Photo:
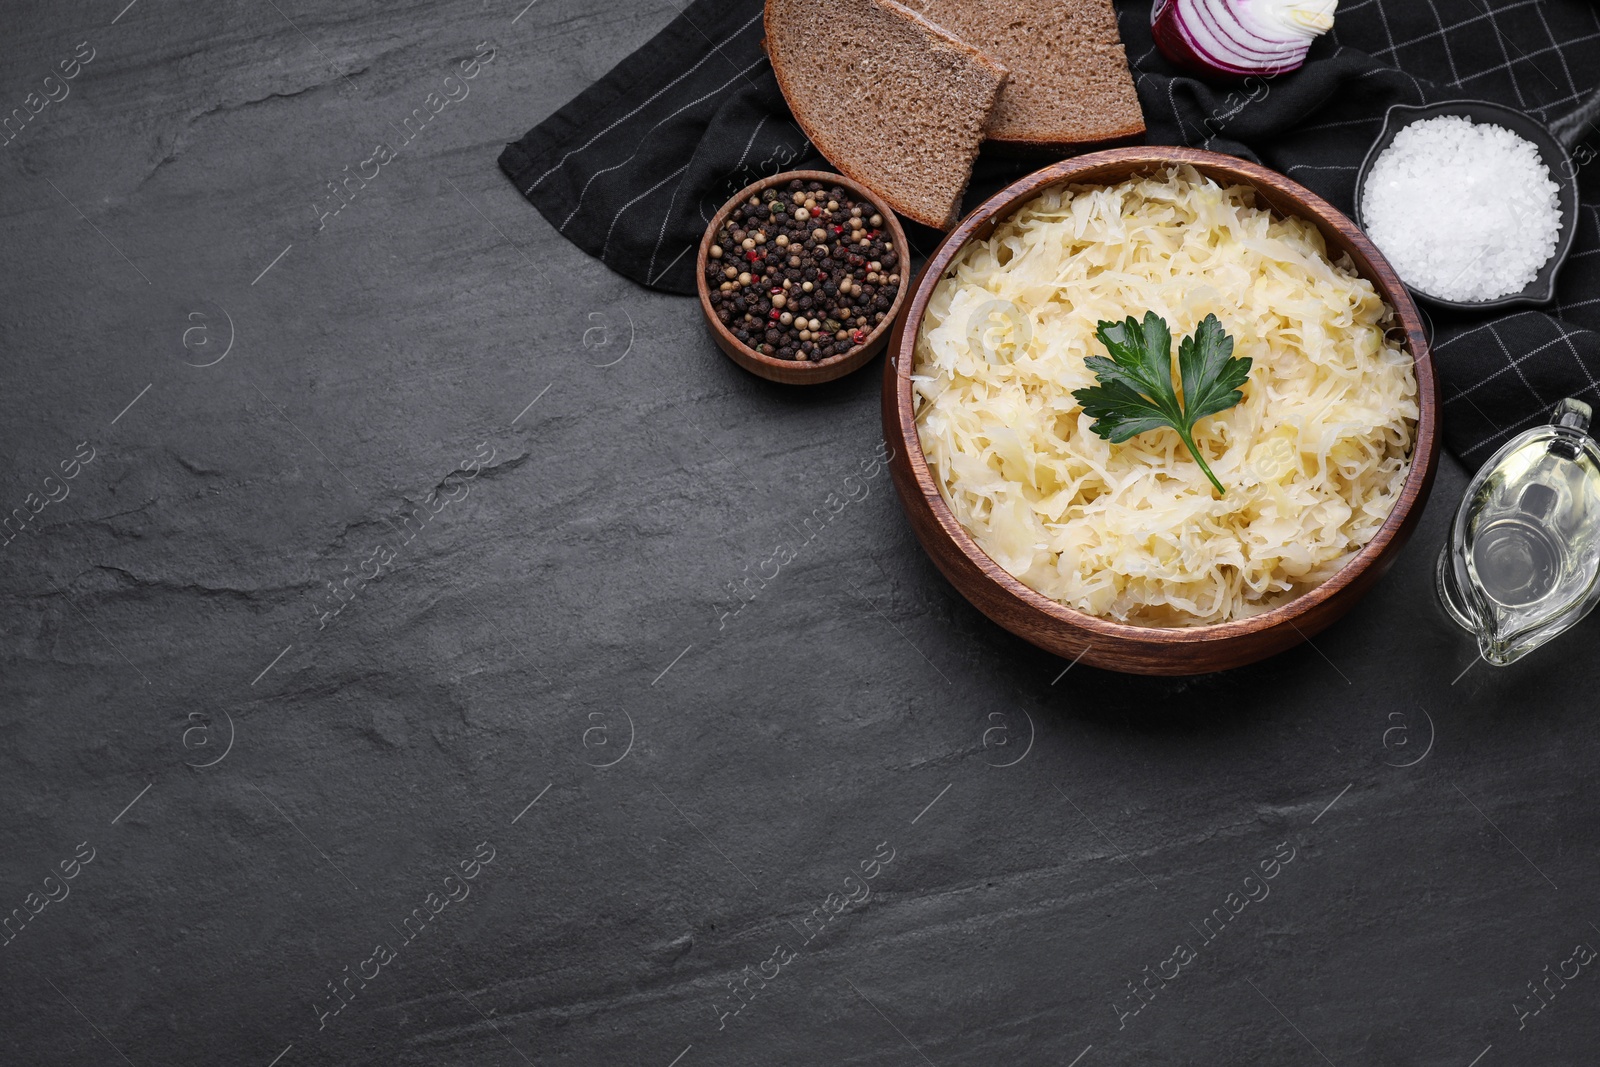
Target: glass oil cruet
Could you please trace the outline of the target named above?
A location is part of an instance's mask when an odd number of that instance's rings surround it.
[[[1600,600],[1600,449],[1587,431],[1592,414],[1590,406],[1569,397],[1556,406],[1550,423],[1517,436],[1498,451],[1478,472],[1465,493],[1437,567],[1437,588],[1441,602],[1456,622],[1476,634],[1482,658],[1494,665],[1506,666],[1579,623]]]

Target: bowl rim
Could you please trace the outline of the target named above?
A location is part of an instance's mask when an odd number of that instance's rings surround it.
[[[1408,290],[1418,298],[1437,307],[1464,312],[1483,312],[1515,307],[1541,307],[1555,300],[1557,278],[1575,244],[1578,227],[1579,189],[1570,154],[1545,124],[1523,111],[1494,101],[1470,98],[1460,98],[1423,104],[1396,103],[1387,108],[1379,131],[1358,168],[1353,195],[1353,218],[1364,231],[1366,223],[1363,201],[1367,181],[1375,161],[1405,127],[1430,118],[1455,115],[1480,123],[1482,111],[1498,115],[1509,129],[1535,144],[1552,177],[1561,187],[1561,230],[1555,250],[1533,281],[1519,291],[1485,301],[1474,302],[1453,300],[1434,295],[1400,277]]]
[[[1414,509],[1424,503],[1437,457],[1439,408],[1436,376],[1419,312],[1409,292],[1377,248],[1346,216],[1314,193],[1280,173],[1239,158],[1205,150],[1171,146],[1139,146],[1089,153],[1046,167],[1007,186],[970,213],[950,231],[928,259],[914,289],[888,363],[894,373],[896,428],[914,482],[943,533],[986,578],[1012,597],[1041,614],[1105,640],[1149,644],[1197,645],[1246,637],[1286,623],[1298,630],[1294,622],[1341,592],[1384,555]],[[1274,201],[1287,194],[1307,217],[1336,229],[1368,259],[1378,275],[1388,270],[1394,284],[1361,272],[1389,302],[1405,332],[1417,379],[1419,414],[1409,469],[1394,506],[1373,537],[1330,578],[1279,606],[1246,618],[1188,627],[1144,626],[1107,619],[1070,608],[1030,588],[994,561],[963,528],[937,489],[917,434],[911,382],[917,336],[933,290],[957,255],[983,226],[1002,221],[1031,197],[1108,164],[1126,163],[1136,170],[1188,164],[1213,177],[1221,176],[1256,189],[1268,208],[1282,214]],[[1107,184],[1094,179],[1084,184]]]
[[[779,173],[753,182],[729,198],[712,217],[703,234],[698,250],[696,265],[697,290],[705,318],[717,336],[725,353],[729,344],[738,349],[746,361],[790,377],[818,375],[820,380],[831,380],[856,369],[868,361],[887,338],[911,288],[911,250],[903,228],[895,212],[867,187],[843,174],[818,170],[797,170]],[[734,209],[749,197],[778,184],[796,180],[825,182],[843,187],[857,198],[871,203],[883,218],[894,243],[893,251],[900,257],[898,272],[901,280],[896,297],[882,320],[855,349],[817,361],[784,360],[757,351],[738,339],[717,317],[711,304],[706,269],[713,238]],[[852,361],[854,365],[841,370],[841,365]]]

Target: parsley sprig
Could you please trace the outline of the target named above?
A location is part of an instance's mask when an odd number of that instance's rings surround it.
[[[1096,375],[1099,384],[1074,391],[1073,396],[1095,421],[1093,431],[1115,444],[1163,426],[1175,430],[1219,494],[1227,493],[1194,444],[1192,432],[1197,421],[1238,404],[1244,397],[1239,388],[1246,381],[1253,362],[1250,358],[1232,358],[1233,342],[1214,315],[1207,315],[1193,335],[1180,341],[1179,369],[1182,386],[1181,400],[1173,383],[1170,329],[1162,316],[1147,311],[1142,324],[1130,316],[1123,322],[1100,321],[1096,334],[1113,358],[1090,356],[1084,362]]]

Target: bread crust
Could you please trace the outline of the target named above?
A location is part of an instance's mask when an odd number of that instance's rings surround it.
[[[900,215],[935,229],[949,230],[960,217],[961,200],[966,188],[965,181],[947,217],[935,218],[918,206],[907,203],[894,193],[877,187],[878,183],[852,165],[846,152],[839,152],[830,131],[820,124],[821,119],[808,114],[795,104],[805,96],[796,92],[783,60],[781,42],[775,49],[773,42],[782,40],[781,24],[776,34],[773,25],[783,20],[774,18],[774,8],[796,0],[766,0],[764,11],[764,45],[780,89],[802,131],[812,143],[842,174],[865,187]],[[925,32],[961,53],[996,76],[996,81],[985,111],[985,122],[992,112],[1001,89],[1010,76],[1010,70],[1003,63],[893,0],[872,0],[879,8],[916,24]],[[969,183],[972,162],[969,158],[967,165]]]
[[[1141,121],[1134,125],[1080,139],[1056,138],[1047,139],[997,138],[987,138],[986,144],[1004,148],[1024,150],[1046,150],[1067,148],[1104,147],[1119,147],[1143,142],[1148,127]]]

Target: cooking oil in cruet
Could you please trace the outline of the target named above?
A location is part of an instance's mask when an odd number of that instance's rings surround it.
[[[1573,626],[1600,601],[1600,447],[1587,432],[1592,409],[1570,397],[1558,405],[1549,424],[1524,433],[1505,445],[1483,466],[1467,489],[1438,564],[1437,583],[1440,599],[1455,621],[1476,634],[1483,658],[1494,665],[1507,665]]]

